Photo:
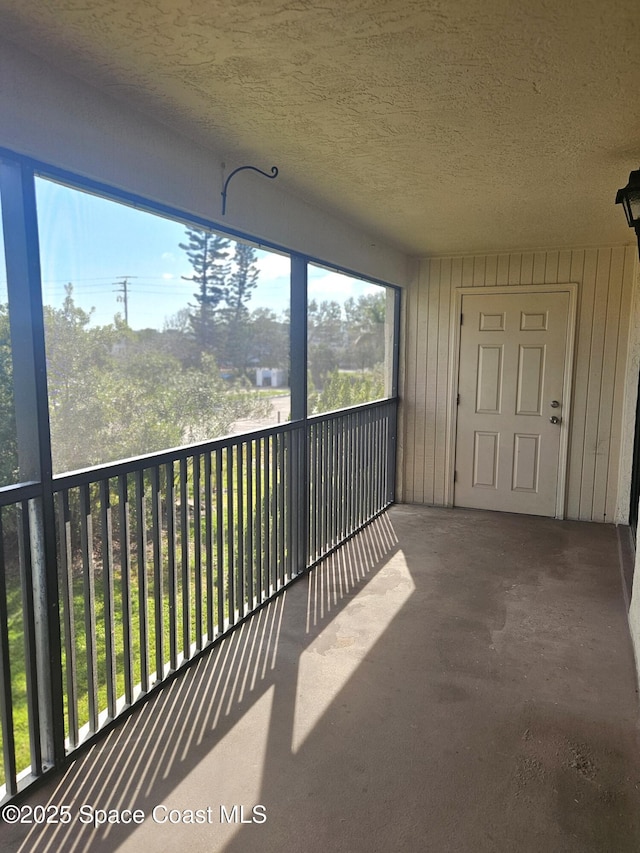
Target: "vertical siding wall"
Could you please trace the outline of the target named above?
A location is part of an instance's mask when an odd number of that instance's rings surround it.
[[[630,246],[434,258],[422,262],[419,277],[406,293],[402,411],[400,500],[441,506],[445,504],[446,460],[449,404],[448,396],[452,333],[452,291],[459,287],[578,283],[578,309],[570,440],[566,518],[614,522],[616,508],[621,436],[621,425],[630,309],[637,248]]]

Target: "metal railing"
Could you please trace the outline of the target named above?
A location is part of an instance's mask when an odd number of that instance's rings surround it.
[[[381,512],[393,499],[396,401],[385,400],[204,444],[180,448],[54,478],[50,494],[38,483],[0,489],[0,708],[5,794],[8,799],[85,743],[323,557]],[[53,607],[47,605],[41,561],[57,574],[58,595]],[[42,621],[53,619],[60,641],[61,655],[49,655]],[[48,554],[42,529],[47,500],[53,508],[49,516],[55,528],[55,554]],[[57,707],[49,685],[61,684],[62,700]]]

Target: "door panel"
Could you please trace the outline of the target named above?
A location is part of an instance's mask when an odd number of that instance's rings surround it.
[[[519,352],[517,386],[516,399],[517,397],[516,415],[541,415],[541,408],[544,373],[545,351],[545,346],[530,347],[520,345]]]
[[[498,433],[476,432],[474,438],[474,465],[473,486],[483,488],[497,488],[499,437]]]
[[[478,356],[478,377],[476,411],[481,413],[492,414],[500,413],[500,395],[502,383],[502,346],[480,346]]]
[[[561,430],[567,426],[562,424],[565,363],[567,352],[569,309],[569,292],[465,294],[462,300],[463,321],[460,338],[459,379],[459,403],[457,419],[455,505],[552,516],[556,513]],[[558,401],[558,408],[551,407],[551,401]],[[555,415],[559,423],[550,422]]]

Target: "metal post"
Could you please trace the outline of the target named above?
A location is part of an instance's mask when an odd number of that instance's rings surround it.
[[[48,405],[44,327],[34,175],[31,167],[10,159],[2,159],[0,163],[0,187],[7,273],[20,481],[39,481],[42,489],[41,498],[33,501],[29,509],[32,557],[41,739],[44,766],[60,764],[64,756],[64,725],[60,625],[51,448]]]
[[[307,260],[302,256],[293,254],[291,258],[290,299],[291,314],[290,333],[291,348],[290,359],[291,419],[303,421],[303,450],[301,462],[301,469],[298,474],[301,487],[297,509],[298,515],[297,527],[299,538],[296,549],[297,563],[292,569],[296,574],[306,568],[309,549],[309,461],[308,456],[307,401],[308,393],[307,370],[307,299],[308,277]]]
[[[397,447],[398,399],[399,363],[400,329],[401,305],[401,291],[396,288],[393,313],[393,340],[392,359],[391,396],[394,401],[393,409],[390,417],[387,474],[387,493],[386,498],[388,503],[392,503],[395,499],[395,485],[397,461]]]

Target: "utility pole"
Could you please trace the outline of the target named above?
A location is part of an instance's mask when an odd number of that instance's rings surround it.
[[[131,276],[122,276],[120,280],[114,283],[118,289],[118,291],[121,295],[117,296],[117,301],[124,304],[124,313],[125,325],[129,327],[128,316],[128,283]]]

